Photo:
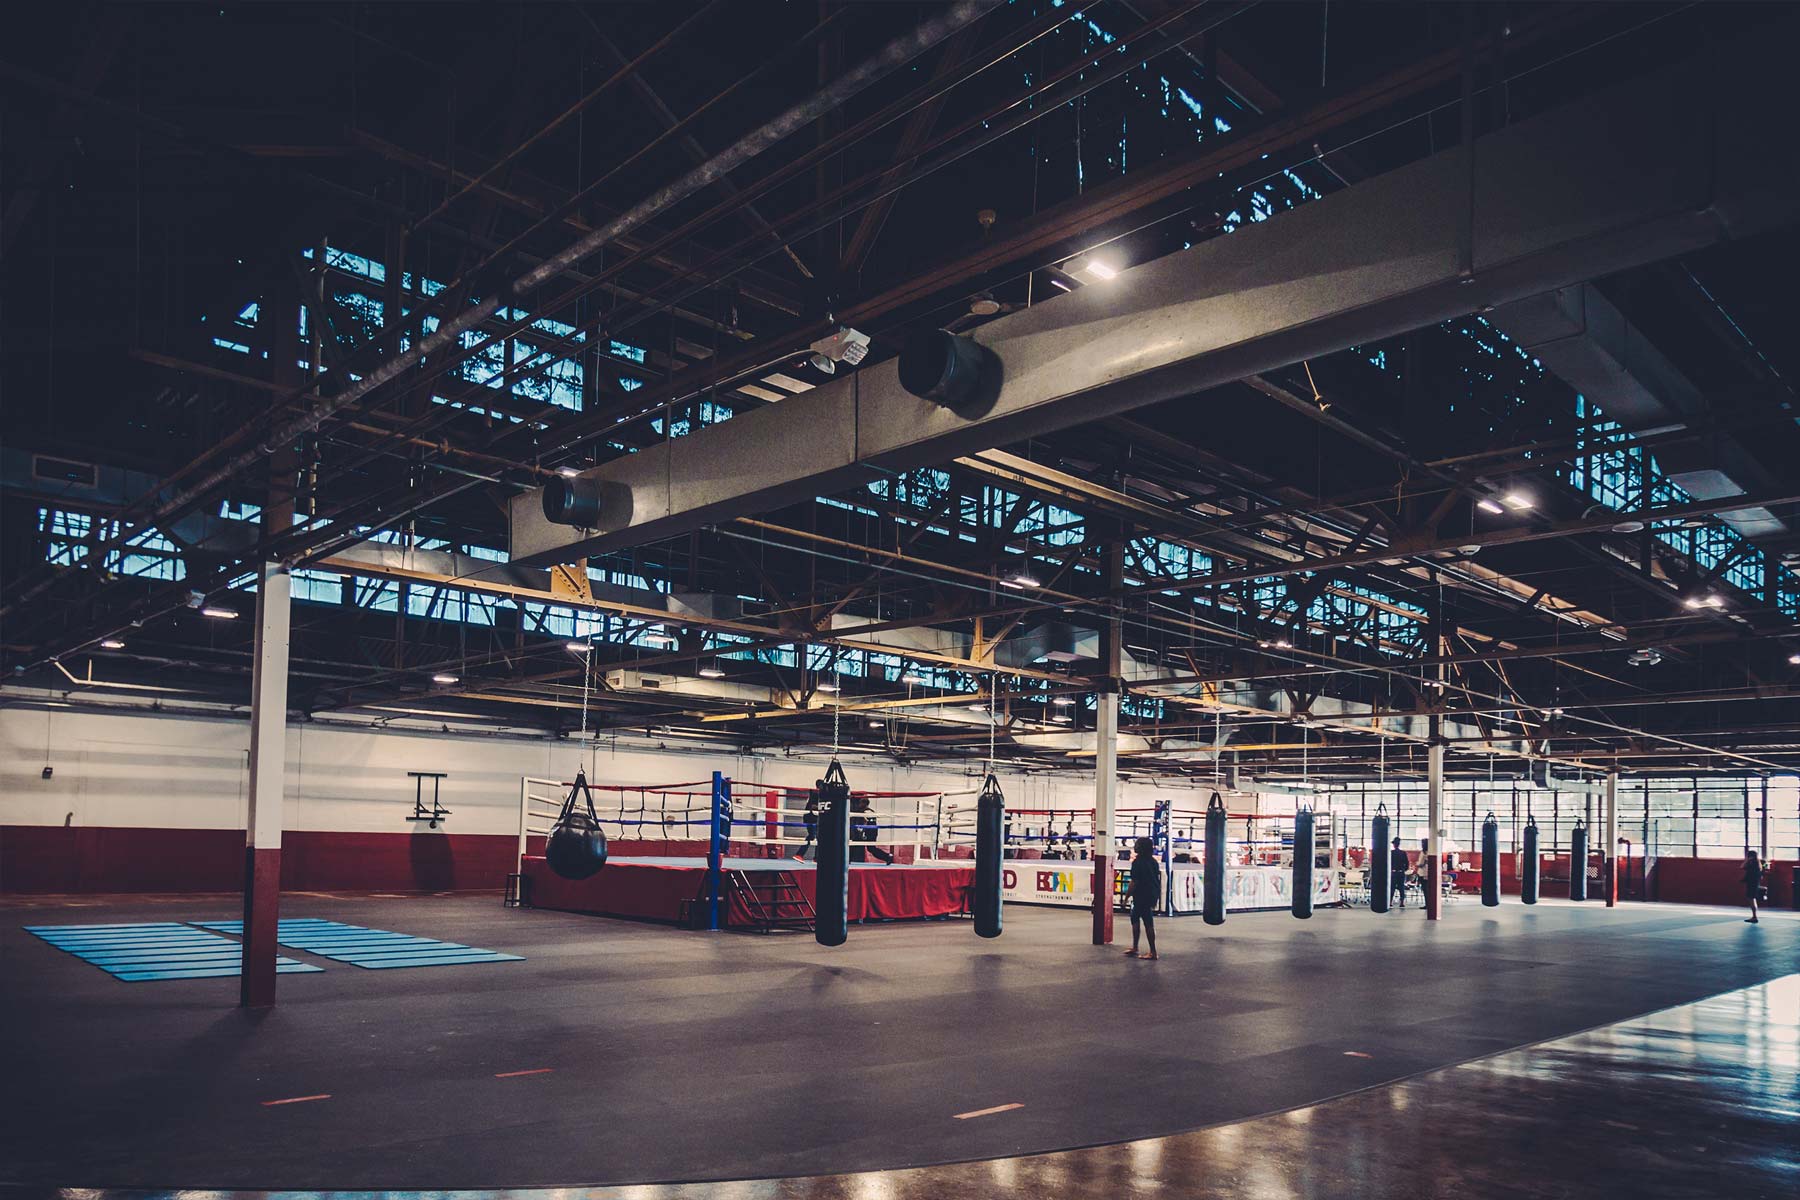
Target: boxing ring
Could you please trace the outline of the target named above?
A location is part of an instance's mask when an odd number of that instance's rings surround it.
[[[670,922],[697,928],[764,927],[771,895],[795,913],[810,912],[816,901],[809,806],[812,788],[742,783],[715,773],[712,779],[661,785],[589,784],[610,849],[607,867],[591,878],[573,881],[556,876],[543,860],[542,847],[572,784],[532,777],[521,780],[518,853],[521,898],[534,907]],[[965,914],[974,877],[975,793],[853,791],[847,920],[914,919]],[[1002,900],[1085,910],[1093,905],[1093,809],[1007,808]],[[1125,908],[1132,848],[1138,837],[1151,837],[1163,869],[1165,915],[1200,914],[1204,902],[1204,812],[1164,802],[1153,807],[1121,809],[1116,815],[1110,889],[1116,908]],[[1293,901],[1294,814],[1227,813],[1225,911],[1286,909]],[[1324,807],[1314,812],[1313,904],[1339,903],[1338,824]]]
[[[1091,854],[1093,815],[1092,809],[1008,809],[1007,855],[1002,868],[1002,897],[1008,902],[1086,909],[1091,906],[1094,886]],[[1204,810],[1178,810],[1168,803],[1151,808],[1121,809],[1116,815],[1111,890],[1117,910],[1127,909],[1130,862],[1125,858],[1139,837],[1151,837],[1164,870],[1165,896],[1161,911],[1169,915],[1199,914],[1202,910],[1204,875],[1201,850],[1204,840]],[[1228,912],[1290,908],[1292,900],[1295,817],[1291,814],[1239,813],[1227,813],[1225,907]],[[1314,905],[1337,904],[1341,900],[1336,844],[1337,826],[1329,809],[1315,811],[1313,894]]]
[[[521,780],[518,837],[519,894],[532,907],[677,923],[695,928],[771,927],[767,919],[772,904],[791,915],[809,913],[816,902],[815,865],[801,856],[811,849],[810,789],[742,783],[716,773],[711,779],[664,785],[589,785],[609,847],[607,866],[589,879],[568,881],[549,870],[542,848],[572,783],[531,777]],[[966,815],[943,793],[854,791],[847,917],[851,921],[935,918],[966,913],[975,870],[968,857],[939,859],[947,831],[967,824],[972,842],[973,808]]]

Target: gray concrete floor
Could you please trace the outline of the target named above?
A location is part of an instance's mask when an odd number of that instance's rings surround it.
[[[1797,1195],[1796,984],[1680,1007],[1800,971],[1800,919],[1777,913],[1754,929],[1729,910],[1636,906],[1452,907],[1445,922],[1331,910],[1304,924],[1279,913],[1236,917],[1216,931],[1193,921],[1165,922],[1163,962],[1142,964],[1087,945],[1080,915],[1009,907],[1005,938],[984,944],[964,922],[856,927],[848,947],[825,951],[803,936],[707,935],[564,914],[504,911],[488,898],[392,899],[288,896],[285,910],[524,953],[526,962],[371,973],[332,963],[324,974],[282,977],[282,1006],[258,1018],[234,1010],[235,980],[123,984],[19,932],[22,924],[228,917],[223,900],[109,901],[78,907],[0,905],[1,1179],[33,1187],[448,1189],[764,1179],[762,1183],[595,1192],[609,1197],[1055,1195],[1603,1195],[1626,1183],[1644,1195]],[[315,1095],[330,1098],[270,1107],[264,1101]]]

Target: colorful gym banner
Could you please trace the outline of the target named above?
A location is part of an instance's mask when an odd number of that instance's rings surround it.
[[[1002,875],[1003,897],[1008,902],[1087,908],[1092,900],[1092,862],[1079,860],[1011,860],[1004,863]],[[1227,912],[1287,908],[1291,902],[1291,868],[1275,866],[1232,867],[1227,871],[1225,894]],[[1175,863],[1171,866],[1175,913],[1201,912],[1203,868],[1198,864]],[[1336,904],[1339,899],[1338,877],[1335,869],[1320,869],[1314,873],[1314,904]],[[1114,870],[1114,897],[1124,897],[1129,865]]]

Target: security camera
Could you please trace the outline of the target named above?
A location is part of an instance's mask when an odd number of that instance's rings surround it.
[[[811,344],[809,362],[824,374],[835,374],[836,363],[843,362],[853,366],[859,365],[867,356],[871,340],[869,336],[854,329],[840,326],[836,332]]]

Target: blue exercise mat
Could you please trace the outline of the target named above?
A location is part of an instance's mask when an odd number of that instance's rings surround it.
[[[519,956],[433,939],[350,925],[317,918],[297,918],[278,921],[277,940],[282,946],[368,969],[454,965],[523,960]],[[200,928],[241,935],[242,921],[196,923]]]
[[[134,924],[27,926],[24,931],[125,981],[235,977],[241,973],[241,943],[176,922]],[[279,974],[317,972],[323,968],[278,956],[276,969]]]

